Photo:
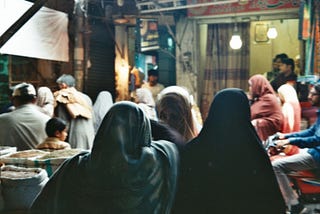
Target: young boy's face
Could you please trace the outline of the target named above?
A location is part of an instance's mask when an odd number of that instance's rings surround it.
[[[67,128],[61,131],[57,131],[56,133],[56,137],[61,141],[65,141],[68,135],[67,130]]]

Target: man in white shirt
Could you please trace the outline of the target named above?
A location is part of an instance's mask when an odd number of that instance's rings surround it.
[[[158,70],[152,69],[150,70],[148,70],[148,82],[144,83],[141,87],[143,88],[147,88],[151,91],[154,101],[158,100],[157,99],[157,95],[164,89],[164,85],[158,83],[158,77],[159,75]]]
[[[33,149],[39,144],[47,137],[45,131],[45,126],[50,117],[43,113],[39,111],[38,107],[35,105],[36,99],[36,91],[33,85],[25,83],[22,83],[15,86],[13,92],[12,96],[12,100],[15,110],[11,112],[2,114],[0,116],[0,146],[10,146],[17,147],[17,150],[22,150]]]

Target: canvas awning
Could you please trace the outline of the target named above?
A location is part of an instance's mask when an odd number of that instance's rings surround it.
[[[0,53],[21,56],[51,60],[58,61],[69,61],[68,28],[68,17],[66,13],[54,10],[46,7],[43,7],[33,16],[0,48]],[[0,36],[27,11],[32,5],[32,3],[24,0],[0,0]]]

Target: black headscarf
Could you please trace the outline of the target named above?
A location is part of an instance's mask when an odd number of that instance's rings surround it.
[[[166,141],[151,141],[151,133],[149,121],[142,111],[136,104],[126,101],[117,103],[109,110],[102,123],[97,133],[91,153],[79,155],[64,164],[50,180],[33,204],[31,213],[57,213],[61,214],[68,213],[165,213],[169,213],[172,205],[175,193],[176,185],[178,153],[174,144]]]
[[[184,151],[181,155],[181,173],[176,201],[174,208],[174,213],[194,212],[201,213],[216,213],[231,214],[255,213],[276,214],[285,213],[285,205],[269,159],[250,121],[250,111],[249,102],[244,92],[239,89],[224,89],[217,94],[212,102],[208,116],[198,137],[188,143]]]
[[[173,128],[171,127],[167,124],[163,122],[150,119],[151,128],[152,132],[152,139],[155,140],[166,140],[173,143],[177,146],[178,150],[182,148],[186,145],[186,143],[183,136],[177,131]]]

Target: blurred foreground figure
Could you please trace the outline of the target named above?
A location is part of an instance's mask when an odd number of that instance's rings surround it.
[[[78,155],[66,162],[49,181],[35,201],[31,209],[31,213],[54,213],[61,214],[68,213],[87,214],[118,213],[170,213],[175,193],[176,187],[178,153],[174,144],[167,141],[152,141],[149,121],[142,110],[134,103],[124,101],[115,104],[111,107],[103,121],[97,133],[91,153],[83,153]]]
[[[219,92],[215,97],[211,105],[208,116],[201,131],[197,137],[186,145],[184,152],[181,153],[181,175],[178,182],[178,191],[173,213],[214,213],[233,214],[238,213],[281,214],[285,213],[285,204],[282,196],[268,156],[250,120],[250,111],[249,102],[244,92],[239,89],[226,89]]]

